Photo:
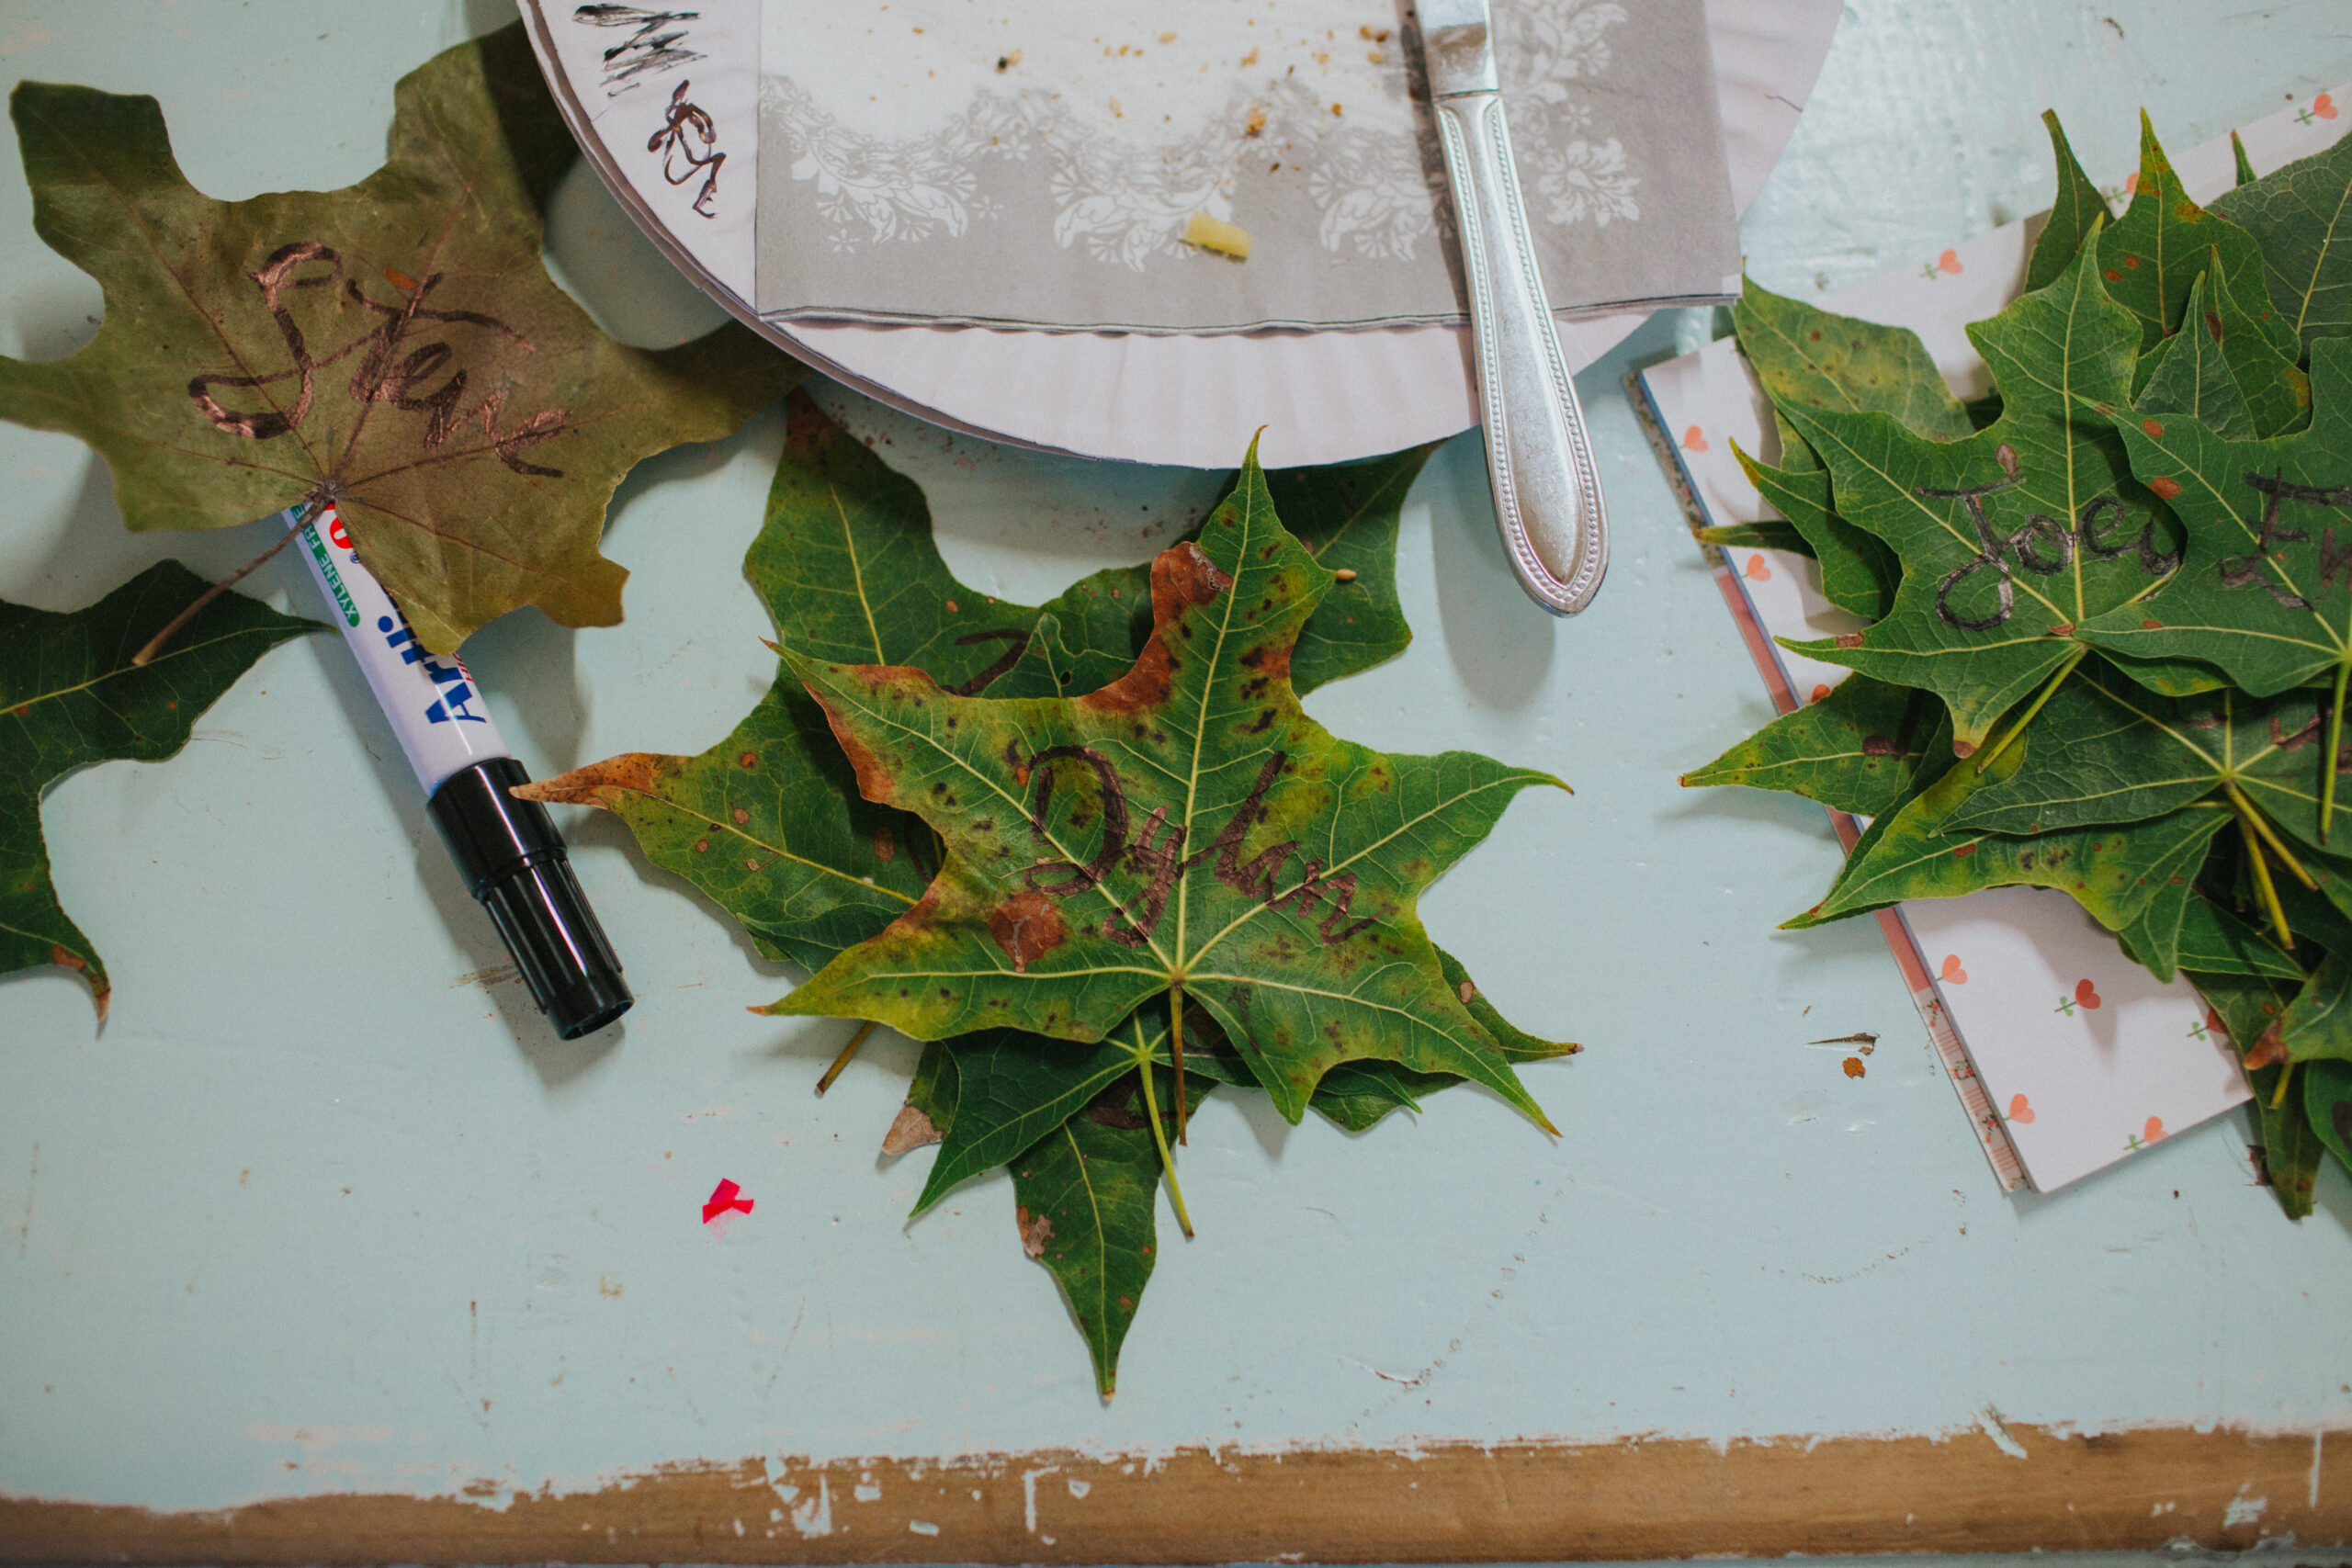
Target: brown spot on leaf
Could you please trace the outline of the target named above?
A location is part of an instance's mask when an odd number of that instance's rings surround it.
[[[2245,1055],[2243,1060],[2244,1066],[2248,1072],[2287,1062],[2288,1051],[2283,1040],[2283,1018],[2270,1024]]]
[[[2060,637],[2071,637],[2075,630],[2075,624],[2067,622],[2053,623],[2048,629],[2048,635]]]
[[[2165,433],[2165,427],[2159,420],[2152,417],[2142,421],[2142,428],[2144,434],[2152,439],[2161,439]]]
[[[2141,624],[2142,629],[2148,630],[2154,630],[2164,629],[2164,624],[2160,620],[2144,618]]]
[[[2221,319],[2215,311],[2206,311],[2203,319],[2210,335],[2216,344],[2222,342],[2223,331]]]
[[[651,795],[673,760],[658,754],[628,752],[545,779],[513,787],[510,792],[514,797],[548,804],[577,804],[613,808],[623,795]]]
[[[1025,972],[1030,963],[1068,941],[1068,928],[1057,905],[1044,893],[1031,888],[1018,893],[989,913],[989,931],[996,942],[1014,962],[1016,972]]]
[[[888,804],[894,786],[894,778],[876,755],[843,724],[824,696],[811,689],[811,694],[819,703],[837,740],[852,766],[862,795],[868,800],[880,804]]]
[[[1855,649],[1863,646],[1864,634],[1860,632],[1851,632],[1838,635],[1835,638],[1835,645],[1840,649]]]
[[[1465,1006],[1469,1005],[1478,993],[1473,982],[1466,978],[1458,987],[1459,1000]]]
[[[1862,750],[1864,755],[1873,757],[1899,755],[1901,750],[1899,742],[1894,738],[1874,734],[1866,738],[1863,743]]]
[[[887,823],[876,827],[873,836],[874,852],[879,859],[886,863],[895,861],[898,848],[892,829]]]
[[[951,598],[944,601],[944,606],[946,612],[952,615],[959,613],[959,607],[956,600]]]
[[[1996,448],[1995,456],[2005,475],[2014,480],[2019,473],[2019,463],[2014,448],[2007,443],[2001,443]]]
[[[1974,852],[1977,847],[1974,842],[1955,846],[1951,852],[1955,857],[1965,857]]]
[[[885,1136],[881,1152],[885,1157],[895,1157],[917,1148],[941,1143],[944,1136],[925,1112],[910,1103],[901,1107]]]
[[[1023,1250],[1033,1259],[1042,1258],[1047,1243],[1054,1235],[1050,1219],[1043,1213],[1034,1215],[1024,1204],[1016,1209],[1016,1217]]]
[[[1187,540],[1162,552],[1153,562],[1150,578],[1155,628],[1133,667],[1115,682],[1078,700],[1082,706],[1095,711],[1122,714],[1138,712],[1156,706],[1166,699],[1170,679],[1170,658],[1166,638],[1173,633],[1187,607],[1208,604],[1232,581],[1196,545]]]
[[[2159,476],[2148,481],[2148,489],[2160,498],[2168,501],[2177,497],[2181,493],[2181,485],[2176,480],[2166,476]]]
[[[710,847],[710,840],[707,838],[697,840],[694,846],[695,853],[707,853]]]
[[[731,809],[730,815],[735,823],[739,826],[747,826],[751,818],[751,815],[747,809],[739,806]]]
[[[740,754],[737,760],[740,767],[748,770],[755,768],[759,760],[756,752],[747,750]]]

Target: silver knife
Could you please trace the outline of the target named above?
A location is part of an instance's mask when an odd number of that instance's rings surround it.
[[[1491,487],[1506,553],[1528,594],[1557,615],[1575,615],[1591,602],[1606,569],[1608,549],[1603,501],[1577,394],[1563,355],[1533,254],[1499,95],[1488,0],[1417,0],[1419,28],[1459,229]]]

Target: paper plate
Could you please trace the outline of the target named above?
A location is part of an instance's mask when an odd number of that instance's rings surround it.
[[[989,439],[1091,457],[1200,468],[1229,468],[1261,424],[1265,461],[1279,466],[1340,461],[1450,435],[1477,423],[1466,328],[1450,327],[1176,336],[761,321],[751,306],[757,138],[759,0],[706,0],[695,14],[667,14],[563,0],[519,0],[535,50],[563,114],[596,172],[650,240],[729,312],[839,380],[921,418]],[[1842,0],[1708,0],[1707,16],[1735,201],[1744,212],[1786,144],[1842,12]],[[1612,348],[1645,317],[1623,312],[1562,322],[1563,350],[1578,368]]]

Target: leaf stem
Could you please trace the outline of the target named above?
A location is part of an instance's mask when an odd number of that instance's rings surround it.
[[[2271,1099],[2268,1102],[2267,1109],[2276,1111],[2283,1109],[2295,1064],[2291,1059],[2282,1065],[2278,1082]]]
[[[315,516],[321,503],[315,497],[307,503],[300,519],[266,550],[223,580],[211,585],[153,635],[132,657],[133,667],[145,667],[183,629],[222,593],[276,556]]]
[[[863,1043],[875,1026],[874,1021],[864,1021],[819,1080],[814,1092],[819,1098],[823,1096],[857,1054]]]
[[[1182,1029],[1183,995],[1182,980],[1171,980],[1170,989],[1171,1054],[1175,1082],[1177,1141],[1181,1145],[1187,1143],[1187,1130],[1184,1050]]]
[[[2318,891],[2318,886],[2314,878],[2292,853],[2265,817],[2233,780],[2224,779],[2224,788],[2244,819],[2251,821],[2273,852],[2308,890]]]
[[[2078,644],[2056,671],[2022,715],[2002,733],[1998,739],[1981,753],[1975,764],[1975,773],[1982,776],[2022,733],[2026,727],[2055,694],[2058,688],[2087,655],[2088,647]]]
[[[2237,820],[2248,854],[2248,859],[2259,893],[2282,948],[2291,951],[2295,944],[2262,850],[2261,840],[2248,818],[2242,811]]]
[[[1147,1115],[1162,1161],[1173,1208],[1185,1237],[1192,1240],[1193,1233],[1176,1173],[1174,1161],[1159,1118],[1154,1083],[1154,1066],[1148,1047],[1142,1042],[1142,1024],[1137,1020],[1138,1069],[1141,1078]]]
[[[2334,690],[2326,754],[2324,763],[2324,781],[2319,832],[2320,842],[2324,847],[2328,840],[2335,800],[2341,753],[2343,721],[2347,692],[2347,681],[2352,679],[2352,659],[2339,665]]]

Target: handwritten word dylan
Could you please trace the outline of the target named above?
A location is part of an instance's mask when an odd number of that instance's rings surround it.
[[[1026,871],[1027,886],[1057,899],[1099,889],[1116,868],[1142,874],[1149,879],[1133,897],[1117,902],[1100,926],[1101,934],[1133,949],[1146,945],[1158,927],[1177,881],[1205,861],[1218,882],[1270,909],[1306,916],[1328,898],[1330,907],[1317,929],[1322,946],[1335,946],[1374,923],[1372,916],[1348,922],[1357,887],[1354,873],[1322,880],[1323,859],[1306,857],[1296,883],[1283,883],[1283,870],[1300,844],[1283,840],[1243,863],[1239,853],[1248,833],[1267,815],[1262,800],[1287,761],[1286,752],[1271,752],[1248,794],[1206,847],[1186,856],[1187,827],[1169,825],[1167,807],[1154,807],[1131,842],[1132,817],[1123,782],[1112,761],[1092,746],[1061,745],[1037,752],[1029,764],[1035,782],[1030,817],[1032,840],[1046,842],[1057,761],[1081,762],[1092,773],[1101,799],[1102,837],[1097,853],[1086,863],[1044,861]]]
[[[324,244],[302,242],[281,246],[250,276],[280,333],[291,363],[288,368],[255,374],[205,373],[190,378],[187,392],[208,422],[228,434],[266,441],[299,429],[313,409],[319,373],[356,353],[361,356],[349,382],[349,395],[366,410],[379,404],[426,417],[418,445],[442,460],[474,455],[483,448],[440,453],[452,435],[469,426],[479,427],[490,451],[514,473],[560,479],[562,470],[526,461],[520,454],[564,432],[568,411],[549,409],[502,429],[507,398],[503,390],[489,392],[469,409],[464,400],[469,375],[454,340],[488,333],[495,346],[535,352],[530,339],[494,316],[472,310],[435,309],[429,302],[444,280],[439,273],[417,282],[401,279],[405,297],[390,304],[368,297],[356,278],[345,277],[341,254]],[[333,286],[340,280],[347,299],[379,318],[375,326],[324,355],[313,355],[288,298],[296,291]],[[295,381],[293,400],[250,412],[228,408],[213,395],[215,389],[257,389]],[[429,389],[423,385],[447,371],[447,378]],[[413,337],[434,339],[412,345]]]

